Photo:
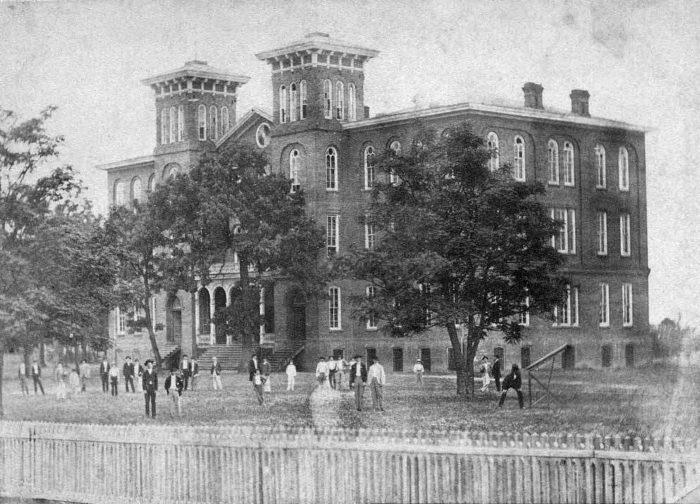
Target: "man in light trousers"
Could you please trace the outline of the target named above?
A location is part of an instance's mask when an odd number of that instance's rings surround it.
[[[370,388],[374,410],[384,411],[383,406],[383,387],[386,381],[384,369],[377,358],[373,358],[373,363],[370,367],[368,373],[368,380],[370,384]]]

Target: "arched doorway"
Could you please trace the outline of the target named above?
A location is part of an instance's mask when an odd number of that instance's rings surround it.
[[[175,296],[171,296],[168,300],[166,314],[166,322],[167,326],[166,333],[166,340],[170,343],[179,343],[182,338],[182,309],[180,300]]]
[[[203,287],[199,292],[199,334],[210,334],[210,314],[210,297],[209,293],[207,289]]]
[[[306,339],[306,299],[303,292],[299,289],[295,289],[290,295],[289,312],[290,316],[289,333],[289,338],[292,340],[302,341]]]
[[[227,303],[227,299],[225,290],[221,287],[217,287],[214,292],[214,299],[215,313],[221,309],[225,308]],[[226,340],[225,327],[219,323],[216,327],[216,332],[215,336],[216,340],[216,344],[226,344]]]

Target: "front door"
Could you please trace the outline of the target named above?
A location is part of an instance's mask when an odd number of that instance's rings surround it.
[[[431,355],[430,348],[422,348],[420,350],[421,362],[423,365],[425,372],[430,372],[431,370]]]
[[[217,287],[214,292],[214,296],[215,314],[226,308],[227,301],[226,294],[225,290],[221,287]],[[227,343],[226,333],[226,329],[224,324],[215,324],[215,342],[222,345]]]
[[[530,346],[524,346],[522,347],[521,348],[521,368],[525,369],[526,368],[530,365],[531,361],[530,348]],[[502,362],[501,369],[505,371],[505,367],[503,363]]]
[[[301,292],[297,292],[292,299],[290,308],[291,312],[290,338],[294,340],[302,341],[306,339],[306,326],[305,309],[306,305],[304,296]]]

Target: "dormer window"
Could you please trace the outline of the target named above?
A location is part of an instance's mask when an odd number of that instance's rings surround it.
[[[287,89],[284,85],[279,88],[279,122],[283,124],[287,122],[288,117],[287,106]]]
[[[332,85],[330,80],[324,80],[323,88],[324,98],[324,117],[327,119],[332,119],[333,115],[332,102]]]
[[[344,84],[339,80],[336,84],[336,120],[344,120]]]
[[[307,94],[307,84],[305,80],[300,81],[300,102],[301,106],[300,111],[300,119],[306,119],[308,115]]]

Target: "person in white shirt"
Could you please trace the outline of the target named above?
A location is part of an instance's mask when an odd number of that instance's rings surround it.
[[[368,371],[367,380],[370,385],[373,407],[375,410],[384,411],[383,406],[383,387],[386,381],[384,368],[379,362],[379,360],[375,357]]]
[[[420,359],[417,359],[417,360],[413,368],[413,371],[416,376],[417,381],[416,383],[420,385],[423,385],[423,381],[424,367]]]
[[[331,388],[328,380],[328,366],[324,357],[320,357],[317,366],[315,375],[320,386],[327,388]]]
[[[58,399],[66,399],[67,395],[65,380],[65,372],[62,363],[59,361],[55,370],[55,376],[57,384],[56,393]]]
[[[340,356],[338,356],[335,362],[336,364],[336,386],[337,390],[342,390],[342,385],[343,377],[345,372],[345,368],[346,368],[344,359]]]
[[[25,361],[21,361],[19,365],[18,372],[18,376],[23,395],[29,395],[29,391],[26,378],[27,378],[26,366],[24,362]]]
[[[483,392],[487,391],[491,380],[491,364],[488,357],[485,354],[482,358],[482,363],[481,367],[482,375],[482,386],[480,390]]]
[[[118,396],[119,369],[116,364],[116,362],[113,362],[109,370],[109,375],[111,387],[111,396]]]
[[[336,389],[336,381],[337,365],[335,360],[330,355],[327,362],[328,371],[329,383],[330,388]]]
[[[287,382],[287,391],[294,391],[295,382],[295,378],[297,373],[296,367],[292,359],[289,363],[286,368]]]

